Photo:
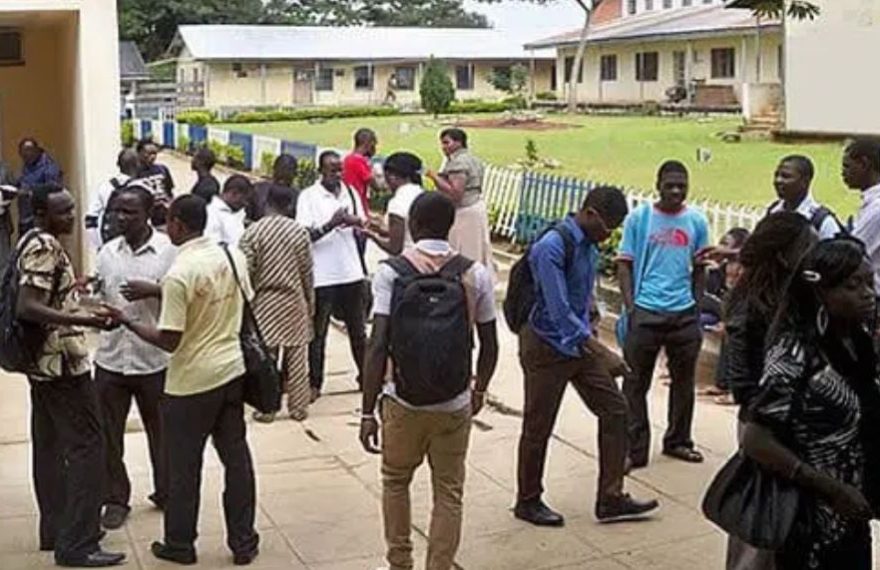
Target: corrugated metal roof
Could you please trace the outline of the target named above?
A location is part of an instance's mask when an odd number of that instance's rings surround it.
[[[727,9],[722,5],[715,5],[671,10],[659,10],[625,18],[591,28],[588,37],[588,43],[656,39],[673,36],[683,36],[728,34],[739,31],[754,30],[758,23],[748,10]],[[579,29],[527,44],[527,48],[548,48],[578,43],[581,31]],[[777,20],[761,20],[761,28],[779,28],[780,24]]]
[[[121,41],[119,44],[119,55],[120,77],[124,80],[129,80],[146,79],[150,77],[149,71],[147,69],[141,54],[135,42],[127,41]]]
[[[185,45],[195,60],[377,60],[426,59],[433,55],[439,59],[496,60],[527,59],[532,56],[522,45],[522,39],[515,34],[489,29],[412,28],[396,27],[317,27],[238,25],[181,25],[171,50]],[[553,58],[553,53],[535,53],[538,58]]]

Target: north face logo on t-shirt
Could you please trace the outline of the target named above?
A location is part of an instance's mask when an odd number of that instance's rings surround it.
[[[690,237],[687,232],[679,228],[663,228],[650,235],[650,243],[655,244],[676,247],[688,247],[690,244]]]

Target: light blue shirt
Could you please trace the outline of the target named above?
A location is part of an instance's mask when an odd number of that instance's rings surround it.
[[[699,210],[686,206],[680,212],[673,214],[663,212],[651,204],[643,204],[632,212],[626,219],[619,255],[621,259],[628,259],[633,262],[634,298],[635,306],[652,311],[673,313],[687,310],[695,306],[696,302],[693,292],[694,261],[698,254],[708,246],[708,223],[706,217]],[[645,212],[644,208],[651,208],[651,212]]]

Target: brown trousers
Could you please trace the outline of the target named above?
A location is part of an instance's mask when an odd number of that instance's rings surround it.
[[[433,494],[434,499],[429,534],[426,570],[451,570],[460,541],[462,520],[462,504],[465,475],[465,462],[469,440],[471,421],[471,411],[469,407],[453,413],[416,411],[405,407],[390,398],[385,398],[382,403],[382,448],[383,512],[388,561],[391,570],[409,570],[414,567],[411,537],[411,511],[409,487],[415,471],[427,456],[431,470]]]
[[[522,432],[519,444],[518,471],[518,502],[540,498],[544,490],[542,484],[547,448],[566,386],[570,381],[585,404],[599,419],[599,475],[598,500],[622,494],[627,448],[627,408],[626,401],[616,382],[607,369],[594,359],[588,357],[574,358],[561,354],[537,336],[529,326],[525,326],[520,334],[520,361],[525,377],[525,405]]]

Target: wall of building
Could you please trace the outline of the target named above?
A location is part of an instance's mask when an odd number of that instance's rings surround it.
[[[588,46],[583,63],[583,80],[577,87],[578,100],[582,102],[635,103],[650,101],[665,101],[665,91],[676,84],[674,64],[675,52],[684,52],[686,63],[685,79],[703,80],[707,85],[729,85],[740,96],[742,83],[759,81],[757,57],[759,45],[757,36],[752,34],[744,36],[733,36],[708,39],[654,41],[650,42],[603,44]],[[760,82],[778,83],[778,56],[781,37],[779,32],[763,32],[760,41],[761,63]],[[712,49],[733,48],[735,55],[735,76],[731,78],[712,78],[711,69]],[[636,54],[642,52],[658,52],[658,70],[657,81],[637,81],[636,76]],[[557,69],[557,94],[562,98],[567,97],[568,87],[564,79],[565,59],[575,57],[576,47],[567,47],[558,50]],[[602,55],[617,55],[617,79],[613,81],[600,81],[601,61]]]
[[[0,5],[0,25],[22,29],[23,36],[24,66],[0,67],[0,156],[18,171],[21,167],[16,147],[21,138],[33,135],[56,158],[65,173],[65,183],[76,197],[79,215],[99,185],[113,174],[119,145],[119,96],[117,19],[114,0],[30,0],[4,0]],[[89,255],[77,224],[77,231],[68,244],[74,259],[83,270],[89,265]]]
[[[315,62],[289,63],[271,63],[265,65],[265,78],[260,64],[241,64],[246,77],[239,77],[233,70],[233,62],[221,62],[206,64],[185,59],[178,62],[178,79],[183,76],[187,82],[192,78],[193,69],[202,68],[200,73],[206,80],[205,91],[206,107],[285,106],[294,105],[294,68],[313,73],[316,69]],[[372,89],[355,88],[355,65],[348,63],[321,63],[334,70],[333,91],[313,91],[310,102],[302,101],[298,103],[322,106],[347,105],[378,105],[385,101],[389,78],[400,67],[414,67],[416,71],[413,89],[407,90],[399,87],[394,91],[399,104],[418,104],[420,97],[418,91],[424,64],[417,63],[397,64],[378,64],[373,67],[374,76]],[[500,65],[509,65],[509,62],[473,62],[474,85],[472,89],[458,91],[457,97],[463,100],[474,99],[493,100],[503,98],[505,94],[494,89],[489,81],[493,68]],[[551,85],[552,61],[536,62],[534,80],[536,92],[549,91]],[[455,71],[457,63],[450,62],[448,66],[450,77],[455,84]]]
[[[880,134],[880,115],[877,111],[877,97],[880,92],[880,76],[877,72],[877,55],[880,51],[880,3],[867,0],[815,0],[821,9],[821,15],[813,22],[788,22],[786,30],[786,126],[788,130],[807,133]]]

